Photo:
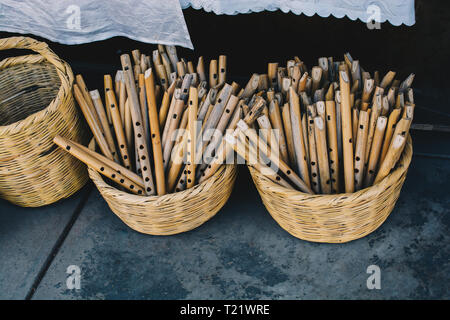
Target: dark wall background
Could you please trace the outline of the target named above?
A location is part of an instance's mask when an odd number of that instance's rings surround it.
[[[310,66],[316,64],[319,56],[333,56],[340,59],[345,52],[349,51],[355,59],[359,59],[363,67],[368,71],[379,70],[383,72],[393,69],[403,78],[412,72],[416,73],[416,80],[414,85],[422,103],[433,109],[437,109],[445,113],[450,100],[447,93],[450,82],[448,78],[450,66],[450,1],[416,0],[416,23],[413,27],[401,26],[397,27],[387,23],[381,24],[381,30],[369,30],[364,22],[347,19],[324,18],[318,16],[308,17],[304,15],[299,16],[279,11],[237,15],[235,16],[217,15],[200,10],[188,9],[183,11],[194,46],[196,51],[180,48],[179,56],[195,59],[200,55],[210,58],[223,54],[228,55],[228,71],[230,76],[244,84],[252,72],[265,73],[268,60],[283,62],[297,55]],[[82,45],[72,46],[50,43],[55,52],[70,63],[75,73],[83,73],[89,87],[101,87],[104,73],[113,73],[120,67],[119,54],[138,48],[144,52],[150,52],[155,46],[134,41],[126,38],[117,37],[108,40]],[[0,33],[0,36],[11,36],[12,34]]]

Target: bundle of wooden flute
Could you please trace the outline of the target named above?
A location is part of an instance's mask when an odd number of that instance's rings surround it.
[[[199,58],[195,70],[193,62],[178,58],[175,47],[158,45],[158,49],[153,51],[151,57],[134,50],[132,54],[132,61],[127,53],[121,56],[122,70],[117,71],[114,82],[110,75],[104,75],[104,104],[98,90],[89,91],[81,75],[77,75],[74,87],[74,95],[92,132],[100,152],[95,152],[77,143],[58,136],[54,139],[55,143],[112,181],[123,190],[140,195],[159,195],[184,190],[204,181],[213,175],[225,161],[227,156],[235,157],[232,149],[228,148],[222,138],[226,130],[233,130],[243,117],[243,110],[250,108],[245,104],[257,89],[250,86],[240,90],[238,83],[226,84],[226,56],[221,55],[218,60],[210,60],[208,73],[205,69],[204,57]],[[266,104],[261,97],[252,113],[257,116]],[[251,125],[255,117],[248,116],[243,121]]]
[[[309,70],[298,57],[288,61],[286,66],[282,66],[277,63],[268,63],[268,73],[260,75],[255,74],[251,77],[258,83],[258,95],[267,101],[267,107],[256,121],[258,127],[243,129],[255,131],[259,128],[259,137],[245,138],[241,133],[226,137],[231,144],[239,145],[242,150],[246,145],[250,155],[259,149],[259,154],[253,156],[254,163],[250,164],[273,181],[288,188],[296,187],[302,191],[315,194],[350,193],[376,184],[386,177],[395,166],[405,146],[414,111],[414,99],[412,85],[414,74],[410,75],[402,82],[396,78],[396,72],[389,71],[382,78],[378,70],[372,74],[364,70],[359,62],[346,53],[342,61],[334,61],[332,57],[323,57],[318,59],[318,65]],[[273,170],[267,169],[269,162],[271,169],[278,157],[279,166]],[[299,179],[307,186],[299,185]]]

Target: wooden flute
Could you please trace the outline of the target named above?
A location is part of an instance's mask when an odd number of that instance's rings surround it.
[[[187,161],[186,165],[187,175],[187,188],[193,187],[195,183],[196,167],[195,157],[196,153],[196,149],[197,143],[196,144],[197,129],[197,125],[198,93],[197,88],[191,87],[189,92],[188,115],[188,130],[189,136],[187,146]]]
[[[113,136],[110,128],[105,109],[101,100],[100,95],[98,90],[94,90],[89,92],[93,102],[96,111],[99,116],[101,127],[103,128],[103,132],[110,151],[115,161],[119,163],[119,160]]]
[[[111,115],[114,128],[122,160],[123,163],[127,169],[131,169],[131,163],[130,161],[128,147],[124,132],[123,126],[121,121],[121,117],[119,111],[116,99],[113,91],[110,90],[106,92],[107,100],[110,104]]]
[[[359,114],[359,118],[357,136],[355,151],[355,160],[354,164],[355,176],[355,189],[356,191],[361,189],[363,185],[363,181],[364,177],[366,160],[365,159],[365,152],[367,145],[368,127],[369,119],[367,111],[360,110]]]
[[[306,193],[315,194],[306,183],[299,177],[297,175],[289,166],[280,159],[272,154],[274,153],[269,152],[269,154],[264,155],[283,172],[300,190]],[[259,137],[254,131],[250,129],[246,122],[242,120],[240,120],[237,125],[238,128],[243,131],[252,143],[259,146],[263,146],[260,150],[262,149],[267,150],[271,150]]]
[[[306,154],[303,135],[303,131],[301,128],[301,124],[300,105],[299,98],[297,94],[291,86],[289,93],[290,115],[291,121],[291,125],[293,138],[296,143],[294,144],[294,148],[296,156],[298,171],[302,179],[309,188],[311,185],[308,166],[306,160]]]
[[[94,115],[95,110],[92,110],[88,105],[80,89],[76,83],[73,87],[74,93],[75,99],[76,99],[89,126],[93,135],[103,154],[109,159],[114,160],[114,156],[112,154],[110,150],[107,142],[102,132],[100,123],[97,120]]]
[[[394,167],[400,158],[403,149],[406,143],[406,137],[399,134],[394,137],[385,158],[380,167],[373,184],[377,184],[382,181],[385,177],[389,175],[390,172]]]
[[[319,116],[314,118],[314,123],[317,153],[318,157],[318,164],[320,177],[320,181],[321,189],[322,193],[329,194],[331,193],[331,182],[329,166],[329,162],[327,148],[326,127],[323,118]]]
[[[135,138],[138,146],[137,151],[142,171],[142,175],[144,179],[145,188],[145,192],[147,195],[151,195],[155,194],[153,179],[149,159],[149,155],[146,142],[144,136],[143,122],[140,110],[139,101],[136,90],[131,64],[130,58],[128,54],[122,54],[121,59],[122,66],[124,73],[125,83],[130,103],[130,107],[133,123]]]
[[[112,125],[111,110],[110,112],[109,105],[110,105],[107,96],[107,91],[112,90],[113,90],[113,84],[111,75],[107,74],[108,75],[104,75],[104,87],[105,105],[107,114],[108,122],[111,126]]]
[[[157,109],[157,105],[154,90],[155,87],[153,70],[151,68],[146,70],[145,75],[145,85],[147,102],[148,110],[148,118],[150,129],[150,134],[152,145],[155,174],[157,193],[158,195],[162,195],[166,194],[165,178],[164,173],[164,167],[161,143],[160,137],[159,120]]]
[[[343,149],[344,171],[344,185],[346,193],[350,193],[354,192],[354,170],[353,163],[354,159],[353,154],[353,147],[351,114],[350,99],[350,87],[348,73],[341,71],[339,72],[340,78],[341,111],[342,127],[342,143]]]
[[[386,128],[387,122],[387,118],[381,115],[377,120],[376,128],[371,149],[369,157],[368,165],[366,173],[364,182],[364,186],[367,187],[373,184],[373,181],[375,177],[375,172],[377,167],[383,140],[384,134]]]
[[[278,141],[280,152],[281,158],[282,156],[283,161],[288,162],[289,158],[284,129],[280,111],[279,105],[277,100],[272,100],[269,105],[269,114],[270,122],[274,130],[278,130]]]
[[[336,110],[334,101],[326,101],[325,105],[326,111],[327,136],[328,146],[328,153],[330,165],[331,179],[331,185],[333,193],[339,193],[341,188],[340,187],[340,181],[338,149],[338,143],[336,123]]]
[[[104,175],[125,188],[131,192],[135,194],[143,194],[144,190],[122,174],[113,169],[102,162],[77,146],[69,140],[65,139],[60,136],[56,136],[53,141],[56,144],[84,163],[98,172]]]

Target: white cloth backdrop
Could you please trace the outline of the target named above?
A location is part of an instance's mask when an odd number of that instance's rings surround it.
[[[292,11],[296,14],[305,14],[309,16],[317,14],[325,18],[331,14],[336,17],[347,16],[354,20],[358,18],[366,22],[369,16],[383,22],[387,20],[395,25],[405,24],[410,25],[415,24],[414,7],[414,0],[51,0],[0,0],[0,31],[34,34],[58,42],[66,44],[78,44],[101,40],[116,36],[123,36],[144,42],[177,45],[193,49],[193,47],[183,15],[182,9],[191,6],[196,9],[202,9],[219,14],[233,14],[255,12],[266,10],[272,11],[280,9],[284,12]]]
[[[190,6],[196,9],[200,9],[217,14],[222,14],[233,15],[241,13],[259,12],[265,10],[274,11],[279,9],[285,12],[291,11],[298,15],[303,13],[308,16],[317,14],[324,18],[332,15],[338,18],[346,16],[353,20],[359,19],[365,23],[370,16],[379,22],[389,21],[392,24],[397,26],[403,24],[410,26],[415,23],[414,0],[180,0],[183,9]]]
[[[0,31],[23,33],[29,33],[44,37],[50,40],[66,44],[77,44],[91,42],[105,39],[115,36],[125,36],[142,42],[178,45],[193,49],[191,41],[180,5],[179,0],[45,0],[0,0]]]

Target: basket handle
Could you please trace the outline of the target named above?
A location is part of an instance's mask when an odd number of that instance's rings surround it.
[[[0,39],[0,50],[17,49],[26,49],[31,50],[43,56],[48,62],[52,64],[60,71],[64,74],[68,73],[67,72],[65,65],[61,59],[49,48],[47,43],[39,41],[29,37],[24,37],[20,36],[18,37],[14,37],[4,38]]]

